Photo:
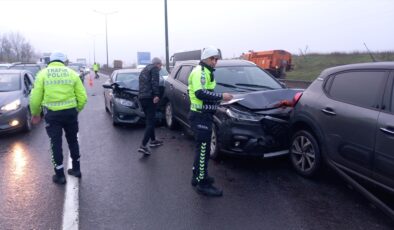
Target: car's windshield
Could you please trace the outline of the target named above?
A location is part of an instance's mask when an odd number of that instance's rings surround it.
[[[39,66],[35,66],[19,65],[14,65],[16,66],[11,66],[10,69],[24,70],[28,70],[30,72],[34,75],[35,75],[39,72],[40,68]]]
[[[214,73],[215,78],[217,85],[215,91],[219,92],[240,91],[252,91],[263,90],[280,89],[283,87],[269,75],[265,72],[259,68],[255,66],[228,66],[224,67],[218,67]]]
[[[139,88],[139,76],[140,72],[129,72],[127,73],[118,73],[116,76],[115,82],[120,83],[121,83],[120,85],[127,88],[135,90],[138,90]]]
[[[17,91],[21,89],[21,83],[19,74],[0,74],[0,92],[4,92]]]

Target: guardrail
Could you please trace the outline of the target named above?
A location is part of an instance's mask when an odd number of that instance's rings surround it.
[[[281,79],[277,79],[281,82],[285,83],[288,88],[300,88],[304,89],[308,88],[308,86],[313,82],[301,80],[297,80]]]

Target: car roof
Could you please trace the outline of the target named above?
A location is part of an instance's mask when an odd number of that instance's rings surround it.
[[[114,71],[116,73],[139,73],[143,70],[141,69],[119,69]]]
[[[252,62],[248,61],[239,59],[234,59],[230,60],[218,60],[216,67],[216,68],[220,67],[237,66],[257,66]],[[197,64],[201,61],[197,60],[189,60],[187,61],[178,61],[177,60],[176,65],[188,65],[186,64],[193,65],[199,65]]]
[[[14,63],[10,65],[10,67],[15,66],[35,66],[40,67],[40,65],[35,63]]]
[[[0,69],[0,74],[5,74],[9,73],[14,74],[23,74],[27,72],[26,70],[9,69],[8,69],[2,69],[1,71]]]
[[[324,78],[334,73],[350,70],[356,70],[354,69],[361,70],[373,69],[386,70],[393,70],[394,68],[394,62],[370,62],[368,63],[361,63],[344,65],[328,68],[322,71],[319,77]]]

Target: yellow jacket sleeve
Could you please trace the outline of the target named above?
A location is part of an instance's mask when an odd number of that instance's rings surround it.
[[[44,83],[42,71],[38,73],[35,81],[34,86],[31,93],[30,100],[30,110],[32,115],[35,116],[39,115],[41,112],[41,104],[43,100],[44,90]]]
[[[78,80],[77,79],[74,87],[75,93],[75,94],[77,102],[77,108],[78,112],[82,111],[87,102],[87,96],[85,88],[82,83],[82,82],[79,78],[79,76],[77,76]]]

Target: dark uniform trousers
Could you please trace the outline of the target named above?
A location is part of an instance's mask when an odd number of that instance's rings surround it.
[[[71,109],[56,111],[46,110],[45,115],[46,129],[47,133],[50,138],[51,149],[52,155],[52,162],[54,166],[56,174],[63,171],[63,162],[62,139],[62,133],[64,129],[65,135],[69,148],[71,157],[73,162],[79,162],[80,157],[78,139],[77,135],[78,131],[78,113],[75,107]]]
[[[193,175],[200,184],[206,183],[206,179],[208,174],[208,164],[210,156],[210,149],[212,130],[213,116],[211,113],[197,112],[191,111],[189,115],[189,119],[194,136],[196,141],[196,147],[195,158],[193,166]]]
[[[142,143],[143,146],[146,146],[149,140],[155,140],[155,131],[156,111],[156,104],[153,103],[153,98],[143,98],[145,99],[140,99],[140,102],[144,112],[146,121],[145,132]]]

